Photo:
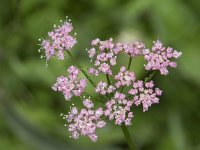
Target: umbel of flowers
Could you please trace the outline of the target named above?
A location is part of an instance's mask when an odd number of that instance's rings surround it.
[[[83,105],[83,108],[79,109],[75,106],[70,106],[70,111],[63,117],[66,121],[66,126],[71,135],[70,137],[77,139],[81,136],[88,136],[94,143],[98,138],[96,131],[98,128],[102,128],[106,126],[106,122],[110,121],[114,121],[115,124],[121,126],[128,126],[132,125],[132,120],[134,116],[134,110],[141,104],[143,108],[143,112],[145,112],[154,104],[158,104],[163,91],[156,87],[152,77],[155,72],[155,71],[163,75],[167,75],[169,72],[168,68],[176,68],[177,65],[175,60],[180,57],[182,53],[170,47],[165,47],[160,40],[154,41],[151,48],[146,48],[145,44],[141,42],[123,43],[118,42],[114,43],[112,38],[105,40],[101,40],[97,38],[91,41],[91,46],[87,51],[88,56],[93,66],[84,71],[83,67],[76,62],[70,52],[72,48],[77,43],[76,39],[70,34],[73,30],[72,23],[68,20],[67,20],[59,26],[55,26],[54,30],[48,33],[49,38],[41,40],[41,48],[44,52],[46,59],[48,60],[52,57],[56,57],[62,61],[64,58],[65,52],[73,59],[73,65],[67,68],[68,76],[59,76],[52,86],[52,89],[62,93],[66,101],[72,101],[74,97],[80,97],[80,101]],[[138,80],[133,70],[130,70],[132,59],[139,56],[142,57],[147,61],[144,65],[144,70],[154,73],[149,75],[143,80]],[[127,55],[129,59],[128,65],[124,64],[123,66],[118,66],[119,71],[115,74],[112,67],[118,65],[118,57],[123,54]],[[96,92],[101,98],[101,100],[89,97],[91,94],[86,92],[87,86],[93,86],[94,88],[93,92]],[[91,76],[98,76],[101,75],[105,75],[106,80],[98,81],[93,82]],[[99,102],[103,103],[103,107],[95,108],[95,103]],[[80,79],[78,75],[82,72],[85,76],[85,78]]]

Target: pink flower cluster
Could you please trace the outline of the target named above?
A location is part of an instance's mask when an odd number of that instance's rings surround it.
[[[94,68],[90,67],[88,70],[88,73],[93,75],[98,76],[99,75],[99,71]]]
[[[145,50],[145,44],[141,42],[133,42],[135,43],[125,44],[123,45],[124,51],[124,52],[132,57],[140,55],[142,55],[144,50]]]
[[[125,95],[123,93],[119,93],[117,91],[113,98],[106,103],[106,109],[104,113],[106,117],[107,115],[110,121],[111,120],[115,120],[115,124],[118,125],[122,125],[122,123],[125,123],[126,126],[131,125],[131,121],[133,117],[133,112],[131,110],[131,106],[133,105],[133,101],[131,100],[127,100]]]
[[[135,42],[126,44],[122,43],[113,44],[113,40],[111,37],[109,40],[101,41],[97,38],[91,42],[91,45],[97,47],[92,47],[88,52],[89,57],[93,60],[95,57],[95,61],[94,66],[98,69],[92,68],[89,69],[89,73],[98,76],[100,72],[104,73],[105,74],[112,75],[112,71],[111,67],[116,65],[117,64],[116,60],[118,56],[120,53],[124,53],[132,57],[142,55],[140,56],[144,56],[144,59],[147,60],[147,64],[145,65],[145,69],[148,70],[159,70],[162,75],[167,75],[168,73],[168,69],[166,68],[170,67],[174,68],[177,66],[176,62],[171,59],[176,59],[180,57],[182,53],[177,51],[170,47],[165,48],[162,43],[158,40],[154,42],[154,45],[153,45],[151,50],[145,48],[145,44],[141,42]]]
[[[162,92],[159,88],[155,88],[155,90],[152,88],[154,88],[154,84],[152,80],[148,82],[145,83],[141,80],[138,81],[133,83],[133,89],[129,90],[129,94],[133,95],[133,100],[135,105],[138,106],[142,103],[143,107],[143,112],[147,111],[149,107],[153,104],[155,104],[159,103],[159,99],[158,96],[161,96]]]
[[[144,59],[148,61],[146,65],[145,64],[145,69],[148,70],[159,70],[162,75],[166,75],[168,74],[168,70],[167,67],[177,68],[175,67],[177,66],[176,62],[175,62],[171,60],[172,58],[176,59],[180,57],[182,54],[182,53],[177,51],[170,47],[164,47],[162,43],[158,40],[152,43],[154,43],[154,44],[151,51],[149,50],[145,50],[144,53]]]
[[[112,38],[109,39],[104,41],[99,41],[101,40],[97,38],[90,43],[92,44],[90,45],[95,46],[88,50],[89,59],[90,57],[92,61],[95,57],[95,62],[94,64],[97,69],[93,68],[90,68],[89,71],[90,74],[98,75],[99,73],[100,72],[101,72],[105,74],[112,75],[112,73],[111,66],[115,66],[116,64],[117,55],[119,50],[117,52],[117,45],[114,44]]]
[[[112,85],[107,86],[109,85],[105,82],[101,81],[100,81],[97,86],[96,88],[96,92],[102,95],[104,95],[109,94],[115,91],[117,89]]]
[[[97,110],[93,110],[94,105],[92,101],[89,99],[84,99],[83,102],[83,106],[84,104],[85,108],[82,108],[79,112],[77,107],[72,107],[70,112],[65,116],[66,120],[68,123],[68,129],[71,134],[71,137],[75,139],[78,139],[80,135],[88,136],[94,143],[97,139],[96,130],[98,128],[103,128],[106,124],[107,123],[100,118],[103,116],[103,110],[100,106]]]
[[[44,49],[47,60],[48,60],[53,56],[55,55],[59,58],[57,59],[63,60],[64,58],[64,51],[71,49],[77,42],[75,38],[74,37],[70,35],[70,33],[73,29],[72,23],[71,23],[67,21],[60,26],[59,26],[52,31],[48,33],[50,40],[43,40],[41,44],[42,48]]]
[[[138,55],[142,55],[145,48],[145,45],[141,42],[136,42],[127,44],[119,43],[113,43],[113,39],[111,38],[102,42],[99,38],[92,40],[91,44],[93,47],[87,51],[88,53],[89,58],[91,58],[91,62],[94,58],[95,59],[94,66],[98,68],[97,69],[93,68],[90,68],[88,72],[93,75],[98,76],[99,74],[99,72],[101,72],[105,74],[112,75],[112,72],[111,67],[116,65],[117,64],[116,59],[117,61],[117,57],[120,53],[124,53],[129,55],[132,57]]]
[[[52,85],[52,90],[62,92],[66,100],[69,101],[74,96],[79,96],[83,101],[84,108],[78,110],[78,108],[73,105],[68,114],[64,117],[67,122],[67,126],[72,138],[77,139],[82,135],[87,136],[94,142],[97,140],[96,128],[102,128],[106,125],[106,121],[101,118],[106,118],[114,121],[116,125],[124,125],[128,126],[132,124],[133,112],[133,107],[141,105],[143,106],[143,112],[147,111],[151,105],[159,103],[159,98],[162,94],[162,92],[159,88],[155,88],[154,82],[151,80],[152,76],[147,77],[148,80],[137,80],[134,72],[130,68],[132,57],[141,56],[148,62],[145,66],[145,70],[159,70],[162,75],[167,75],[169,66],[175,68],[177,65],[174,60],[180,57],[182,53],[175,50],[169,47],[165,48],[159,40],[154,42],[151,50],[146,48],[144,43],[140,42],[135,42],[126,44],[124,43],[114,43],[112,38],[102,41],[98,38],[91,41],[91,48],[87,52],[89,57],[95,66],[88,69],[88,73],[96,76],[103,75],[107,77],[107,82],[99,80],[95,83],[93,80],[81,66],[77,64],[78,68],[71,66],[67,70],[69,75],[67,77],[63,76],[58,77],[56,83]],[[77,42],[75,38],[69,34],[73,31],[72,25],[68,20],[61,25],[57,27],[53,31],[48,33],[50,40],[42,40],[42,48],[44,49],[47,60],[49,60],[52,56],[56,56],[63,61],[64,58],[64,51],[67,51],[73,60],[73,57],[68,50],[72,48]],[[78,67],[83,74],[91,82],[95,89],[95,92],[102,96],[105,100],[99,102],[102,102],[104,107],[100,107],[94,110],[94,104],[90,98],[85,98],[83,95],[91,96],[85,91],[87,85],[86,78],[78,79],[79,73]],[[117,65],[117,59],[121,53],[129,56],[129,63],[127,68],[124,66],[119,66],[119,72],[115,74],[113,71],[113,67]]]
[[[70,66],[68,70],[69,76],[67,77],[62,76],[58,77],[56,82],[52,87],[52,88],[54,91],[58,91],[63,93],[66,100],[70,100],[73,96],[79,96],[83,93],[85,89],[87,84],[86,79],[80,79],[79,81],[78,76],[79,72],[77,68],[73,66]]]
[[[126,86],[130,86],[135,79],[135,73],[130,71],[126,70],[125,66],[122,66],[120,69],[120,70],[117,75],[115,75],[114,79],[118,81],[115,83],[115,85],[118,89],[119,88],[126,85]]]

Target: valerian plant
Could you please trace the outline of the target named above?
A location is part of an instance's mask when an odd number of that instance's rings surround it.
[[[70,111],[62,117],[66,120],[66,125],[71,135],[71,138],[77,139],[81,136],[88,136],[93,142],[97,141],[98,137],[96,133],[96,129],[105,127],[107,121],[113,121],[116,125],[121,126],[122,130],[131,149],[137,149],[126,126],[132,125],[132,120],[134,116],[133,110],[137,108],[131,109],[135,106],[143,105],[143,112],[146,112],[152,104],[158,104],[163,91],[156,87],[152,78],[155,72],[160,72],[161,75],[166,75],[169,73],[168,68],[176,68],[177,65],[175,59],[179,58],[182,53],[177,51],[170,47],[164,47],[161,41],[154,41],[151,48],[146,48],[145,44],[141,42],[126,43],[114,42],[112,38],[103,41],[98,38],[91,41],[91,47],[87,49],[87,53],[90,60],[93,64],[93,67],[88,68],[88,70],[84,70],[82,66],[75,61],[70,51],[77,42],[75,36],[72,32],[73,28],[71,21],[68,19],[59,26],[54,25],[54,30],[48,33],[48,39],[39,39],[41,42],[41,46],[40,51],[43,50],[47,61],[52,57],[56,57],[63,61],[65,57],[65,52],[72,60],[74,64],[67,69],[68,76],[61,76],[57,78],[56,82],[52,85],[52,89],[62,93],[66,101],[72,101],[72,97],[79,97],[84,108],[78,109],[75,105],[70,106]],[[132,59],[141,55],[146,60],[146,64],[144,64],[144,69],[150,72],[150,75],[143,80],[138,80],[133,70],[130,70],[132,61]],[[127,55],[129,61],[127,66],[118,66],[119,71],[115,75],[113,72],[113,66],[118,65],[118,57],[123,54]],[[87,86],[93,86],[96,93],[98,94],[101,99],[92,97],[91,94],[86,92]],[[105,75],[107,81],[93,81],[91,76],[98,76],[100,75]],[[94,106],[96,101],[103,103],[103,107],[95,108]],[[78,78],[81,71],[86,78]],[[123,92],[125,88],[127,92]],[[89,81],[92,84],[88,84]]]

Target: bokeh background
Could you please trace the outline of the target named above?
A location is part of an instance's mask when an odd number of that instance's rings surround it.
[[[85,66],[91,65],[85,54],[85,48],[89,47],[90,40],[98,37],[105,40],[110,37],[114,37],[114,41],[126,41],[143,40],[148,46],[152,46],[152,41],[159,39],[169,46],[183,52],[182,56],[178,61],[178,69],[170,69],[170,73],[167,77],[156,75],[155,78],[156,83],[164,92],[159,105],[155,105],[145,114],[139,106],[135,111],[135,117],[133,120],[133,124],[129,129],[137,144],[141,150],[200,150],[200,53],[199,49],[200,45],[200,0],[0,0],[0,150],[74,150],[83,149],[117,150],[128,149],[120,127],[116,127],[112,123],[108,123],[107,127],[98,131],[99,138],[98,142],[94,144],[84,137],[76,141],[69,138],[69,134],[64,125],[64,120],[60,117],[60,113],[67,113],[68,105],[65,101],[62,94],[53,92],[50,87],[55,81],[57,76],[66,74],[66,68],[71,64],[67,56],[64,62],[53,59],[48,63],[49,67],[45,68],[45,60],[40,58],[38,51],[39,46],[38,38],[46,37],[48,31],[53,30],[53,24],[58,24],[60,19],[64,20],[66,15],[73,20],[74,29],[77,33],[78,44],[74,47],[72,52],[75,56],[78,62]],[[140,79],[144,74],[143,62],[140,58],[134,60],[132,68]],[[127,64],[127,58],[122,58],[120,64]],[[76,103],[81,101],[77,98]],[[94,90],[89,88],[90,91]]]

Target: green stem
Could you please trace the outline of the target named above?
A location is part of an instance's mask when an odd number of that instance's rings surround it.
[[[124,85],[121,89],[120,93],[122,93],[124,89]]]
[[[151,80],[154,76],[156,72],[157,71],[153,71],[150,75],[149,73],[149,76],[144,79],[144,82],[147,82]]]
[[[122,125],[121,128],[126,139],[129,146],[130,150],[136,150],[137,149],[136,146],[132,141],[132,139],[127,127],[124,125]]]
[[[132,62],[132,57],[131,56],[129,57],[129,61],[128,65],[127,70],[129,70]]]
[[[111,82],[109,77],[107,73],[106,75],[107,81],[110,86],[111,84]]]
[[[77,63],[77,61],[75,61],[74,57],[72,55],[68,50],[67,53],[70,57],[72,60],[77,66],[88,80],[93,86],[94,87],[96,88],[96,85],[92,80],[87,73],[83,68],[82,66]]]

